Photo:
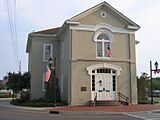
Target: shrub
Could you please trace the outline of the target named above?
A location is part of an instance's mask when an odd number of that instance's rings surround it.
[[[32,100],[28,101],[30,100],[26,101],[22,101],[19,99],[12,101],[11,100],[11,104],[16,105],[22,106],[37,107],[54,107],[55,106],[53,102],[53,101],[47,99],[41,98],[39,99]],[[59,101],[56,101],[56,106],[64,106],[69,105],[65,102]]]

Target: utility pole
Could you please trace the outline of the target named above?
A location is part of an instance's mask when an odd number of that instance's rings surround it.
[[[22,85],[22,78],[21,78],[20,78],[20,82],[21,92],[20,91],[21,95],[20,98],[22,102],[22,88],[23,90]],[[21,59],[19,62],[19,74],[20,76],[21,77]]]
[[[21,59],[19,62],[19,73],[21,73]]]

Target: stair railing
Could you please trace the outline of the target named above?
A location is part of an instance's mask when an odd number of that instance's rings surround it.
[[[128,97],[123,94],[119,92],[118,91],[119,101],[119,102],[125,102],[126,105],[129,105],[129,97]],[[123,100],[124,101],[122,101],[122,100]]]

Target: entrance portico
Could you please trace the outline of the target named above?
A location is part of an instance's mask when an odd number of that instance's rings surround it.
[[[97,100],[97,101],[114,100],[112,101],[116,100],[117,90],[117,76],[119,76],[121,71],[123,70],[118,66],[117,66],[110,64],[102,63],[104,64],[100,64],[92,65],[88,67],[87,66],[88,73],[91,77],[91,100],[94,100],[95,96]]]

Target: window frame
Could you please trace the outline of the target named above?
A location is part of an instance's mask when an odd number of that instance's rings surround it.
[[[51,44],[43,44],[43,62],[48,62],[49,58],[47,60],[46,57],[46,53],[45,55],[46,47],[46,46],[50,46],[51,51],[49,57],[52,57],[53,55],[53,45]]]
[[[95,33],[94,38],[94,40],[96,44],[96,58],[112,58],[110,57],[105,56],[105,43],[109,44],[110,50],[111,48],[111,44],[113,41],[113,36],[112,35],[108,30],[104,29],[100,29]],[[109,38],[109,40],[101,39],[97,39],[97,38],[100,34],[104,33],[108,35],[109,35],[110,40]],[[98,42],[102,44],[102,51],[101,49],[102,53],[102,56],[98,56],[97,45]]]

